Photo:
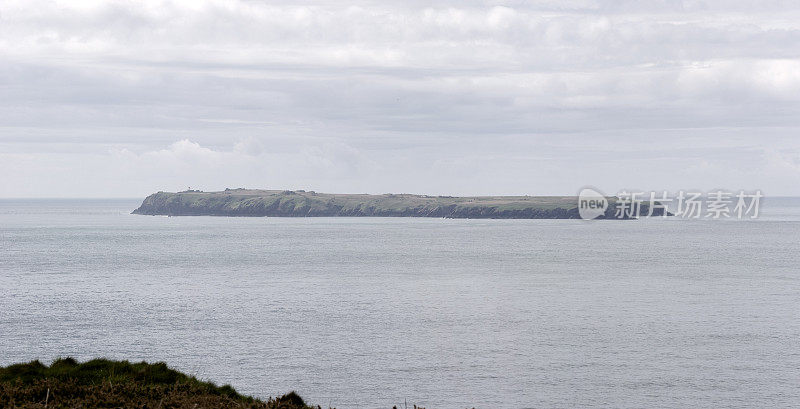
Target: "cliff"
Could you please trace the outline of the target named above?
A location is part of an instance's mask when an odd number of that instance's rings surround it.
[[[209,215],[215,216],[328,217],[423,217],[456,218],[537,219],[579,219],[576,196],[495,196],[473,197],[434,196],[403,194],[370,195],[366,194],[328,194],[302,190],[292,191],[236,189],[227,189],[219,192],[186,191],[177,193],[159,192],[148,196],[132,214],[149,215],[188,216]],[[614,202],[611,198],[612,204],[606,212],[605,218],[614,218]]]

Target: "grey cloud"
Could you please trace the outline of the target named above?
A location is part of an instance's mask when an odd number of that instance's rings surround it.
[[[696,183],[708,187],[763,184],[782,194],[797,193],[800,114],[800,8],[790,1],[670,1],[653,2],[620,1],[462,2],[439,3],[366,1],[344,6],[339,2],[164,1],[141,4],[118,2],[94,3],[9,1],[0,6],[0,170],[16,178],[0,187],[0,196],[31,195],[56,185],[93,195],[139,195],[162,188],[163,175],[149,169],[172,172],[168,184],[201,186],[204,179],[216,187],[262,184],[323,190],[404,191],[431,193],[569,193],[589,183],[611,191],[633,185]],[[624,175],[618,168],[650,161],[660,165]],[[193,158],[172,169],[177,149]],[[753,164],[753,177],[740,171],[744,162]],[[128,185],[109,182],[114,179],[138,179]],[[69,175],[51,184],[52,174]]]

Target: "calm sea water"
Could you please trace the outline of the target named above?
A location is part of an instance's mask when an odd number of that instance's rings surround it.
[[[0,200],[0,364],[64,356],[163,361],[182,370],[263,398],[296,390],[311,403],[347,408],[402,407],[404,402],[438,408],[612,407],[800,407],[800,201],[787,199],[766,203],[763,219],[745,222],[658,220],[588,222],[559,220],[468,220],[373,218],[281,218],[153,217],[128,215],[140,200]]]

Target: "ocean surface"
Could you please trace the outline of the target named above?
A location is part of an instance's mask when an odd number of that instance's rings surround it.
[[[400,218],[267,218],[161,217],[129,215],[142,199],[129,200],[0,200],[0,365],[37,359],[47,362],[60,356],[160,361],[204,379],[231,384],[240,392],[266,398],[295,390],[309,402],[341,409],[421,405],[431,408],[614,407],[800,407],[800,199],[766,200],[762,218],[750,221],[688,221],[675,218],[633,221],[404,219]]]

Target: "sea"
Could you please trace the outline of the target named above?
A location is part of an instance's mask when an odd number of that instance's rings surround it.
[[[47,363],[59,357],[161,361],[201,379],[234,386],[241,393],[263,398],[296,391],[309,403],[327,408],[480,408],[601,407],[639,408],[730,407],[800,407],[800,198],[765,198],[758,220],[695,220],[660,218],[627,221],[539,220],[461,220],[430,218],[256,218],[131,216],[142,198],[103,200],[0,199],[0,365],[36,360]]]

